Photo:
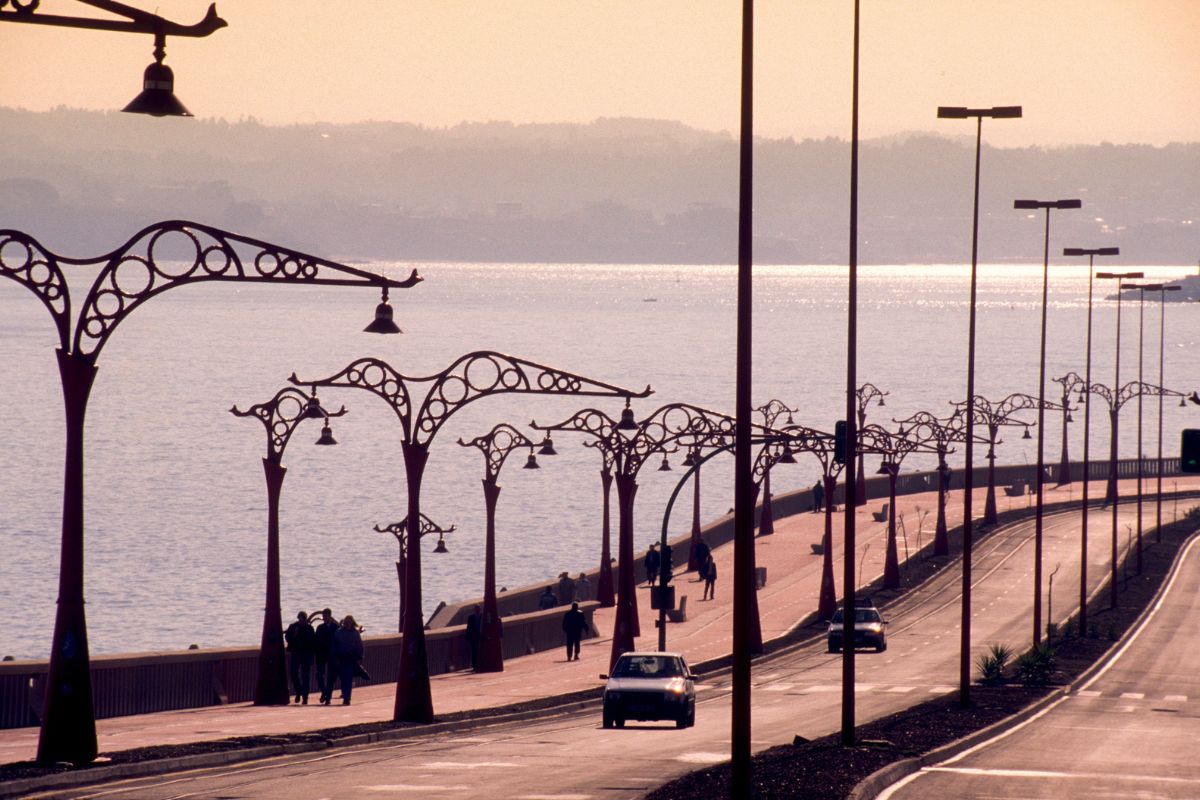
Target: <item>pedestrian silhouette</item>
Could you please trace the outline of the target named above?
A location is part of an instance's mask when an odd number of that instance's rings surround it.
[[[581,572],[575,582],[575,599],[581,602],[585,602],[591,599],[591,585],[586,573]]]
[[[290,674],[296,703],[308,704],[310,690],[310,678],[317,645],[316,635],[305,612],[299,611],[296,620],[287,629],[284,636],[287,650],[290,656]]]
[[[337,664],[336,657],[333,652],[334,638],[339,626],[328,607],[321,611],[322,621],[315,631],[315,646],[314,650],[317,684],[321,693],[320,702],[327,705],[330,703],[337,675]]]
[[[334,653],[337,659],[341,689],[342,705],[350,705],[354,677],[370,678],[362,667],[364,650],[359,628],[353,616],[347,615],[334,635]]]
[[[818,513],[823,509],[824,495],[824,489],[821,481],[819,478],[812,488],[813,504],[813,513]]]
[[[715,599],[715,584],[717,577],[717,567],[714,560],[710,554],[707,563],[707,567],[705,573],[705,585],[702,599]]]
[[[472,670],[478,670],[479,645],[481,636],[481,623],[480,606],[475,605],[473,611],[467,618],[465,635],[469,650]]]
[[[585,614],[579,610],[578,602],[573,602],[570,609],[563,615],[562,626],[566,639],[567,661],[578,660],[580,654],[581,642],[584,632],[588,630],[588,625]]]
[[[557,604],[557,600],[551,586],[546,586],[539,598],[539,609],[546,610],[544,609],[554,608]]]
[[[652,543],[649,548],[644,558],[644,566],[648,585],[654,586],[657,578],[660,565],[660,555],[657,549],[657,543]]]

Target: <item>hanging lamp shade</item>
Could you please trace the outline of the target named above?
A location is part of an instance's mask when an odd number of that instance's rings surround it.
[[[884,396],[880,394],[878,401],[878,407],[885,407],[885,403]]]
[[[683,461],[681,462],[683,466],[688,467],[693,467],[696,463],[695,451],[693,449],[689,449]]]
[[[557,455],[551,436],[547,433],[541,443],[537,454],[550,456]]]
[[[1032,438],[1028,427],[1029,426],[1025,427],[1022,439],[1027,440],[1033,439]]]
[[[657,471],[671,471],[671,467],[668,459],[666,455],[664,454],[661,464]]]
[[[322,419],[326,418],[325,412],[317,395],[314,387],[304,409],[302,416],[307,419]]]
[[[439,533],[439,539],[433,551],[434,553],[443,554],[448,552],[448,549],[445,544],[443,535]]]
[[[890,474],[889,467],[890,463],[886,460],[882,460],[879,467],[875,474],[886,475]]]
[[[797,463],[790,446],[785,445],[783,452],[778,463],[787,464],[793,464]]]
[[[523,468],[529,470],[540,469],[540,466],[537,461],[535,454],[531,451],[528,456]]]
[[[628,403],[621,413],[621,417],[616,427],[619,431],[638,431],[638,426],[633,412]]]
[[[148,66],[144,72],[143,89],[133,100],[122,109],[122,112],[147,114],[158,117],[169,116],[192,117],[192,113],[178,100],[173,91],[174,79],[172,70],[164,64],[156,61]]]
[[[321,431],[320,437],[315,443],[316,445],[327,446],[337,445],[337,442],[333,436],[331,428],[327,421]]]
[[[362,330],[366,332],[382,334],[399,334],[403,332],[393,320],[393,309],[387,300],[385,291],[384,299],[377,305],[373,321]]]

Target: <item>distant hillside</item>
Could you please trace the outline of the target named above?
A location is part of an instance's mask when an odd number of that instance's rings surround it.
[[[733,263],[736,259],[737,147],[733,137],[658,120],[602,119],[587,125],[486,123],[435,129],[396,123],[270,127],[253,121],[157,120],[114,112],[59,110],[42,113],[0,108],[0,226],[26,230],[60,253],[89,254],[110,250],[147,223],[174,217],[194,219],[331,257],[433,260],[590,262]],[[1112,145],[984,150],[980,252],[982,261],[1040,260],[1042,223],[1012,210],[1013,198],[1081,197],[1085,209],[1054,216],[1054,242],[1084,247],[1118,245],[1129,263],[1191,264],[1200,259],[1200,142],[1162,147]],[[912,133],[862,145],[859,259],[864,263],[963,262],[969,258],[973,140]],[[755,257],[761,263],[843,263],[847,249],[849,148],[845,140],[759,141],[756,146]]]

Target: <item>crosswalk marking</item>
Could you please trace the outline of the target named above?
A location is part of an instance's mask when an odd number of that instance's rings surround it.
[[[1164,701],[1169,702],[1188,702],[1188,695],[1182,695],[1172,694],[1164,696]]]
[[[895,686],[885,690],[889,693],[907,693],[913,691],[915,687],[907,686]]]
[[[1102,692],[1097,690],[1082,690],[1075,693],[1080,697],[1097,697],[1101,696]]]
[[[1121,699],[1132,700],[1139,700],[1144,699],[1145,696],[1144,693],[1131,692],[1121,693]]]

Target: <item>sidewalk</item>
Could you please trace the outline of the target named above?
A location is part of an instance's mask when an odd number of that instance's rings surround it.
[[[156,745],[170,745],[240,736],[285,734],[391,719],[396,685],[356,687],[352,706],[324,705],[257,707],[245,703],[97,720],[100,753]],[[607,671],[615,609],[597,609],[594,619],[601,636],[584,641],[579,661],[566,662],[564,650],[555,649],[506,661],[504,673],[477,674],[466,671],[435,676],[431,678],[434,714],[483,709],[601,686],[598,675]],[[776,534],[756,539],[757,566],[767,567],[767,582],[758,595],[764,641],[776,638],[817,608],[822,558],[812,553],[811,544],[821,542],[825,515],[805,513],[776,520]],[[668,624],[667,649],[681,651],[692,664],[730,654],[731,644],[733,549],[731,542],[713,551],[719,574],[714,601],[701,601],[702,586],[694,572],[676,576],[676,597],[688,596],[686,621]],[[861,584],[867,585],[882,573],[887,525],[871,518],[887,500],[875,499],[856,511],[857,559],[864,557]],[[897,530],[901,562],[905,556],[904,529],[911,554],[918,551],[918,513],[926,511],[919,539],[922,546],[931,543],[936,519],[936,492],[898,497]],[[38,728],[0,730],[0,763],[32,760],[36,754]],[[638,648],[657,649],[656,612],[650,609],[649,592],[643,582],[637,590],[641,629]],[[835,585],[841,595],[843,512],[834,515]],[[962,523],[962,492],[954,491],[947,502],[947,523],[950,530]],[[1046,488],[1047,504],[1079,500],[1079,483],[1059,489]],[[1164,490],[1200,491],[1200,475],[1164,480]],[[1000,513],[1032,504],[1032,497],[1008,498],[1001,491],[997,500]],[[1123,499],[1136,489],[1135,480],[1120,482]],[[1164,498],[1163,522],[1172,520],[1173,504]],[[977,489],[974,509],[982,514],[984,489]],[[1091,495],[1102,494],[1103,486],[1093,481]],[[1179,502],[1180,514],[1196,501]],[[1154,510],[1153,494],[1145,502]]]

